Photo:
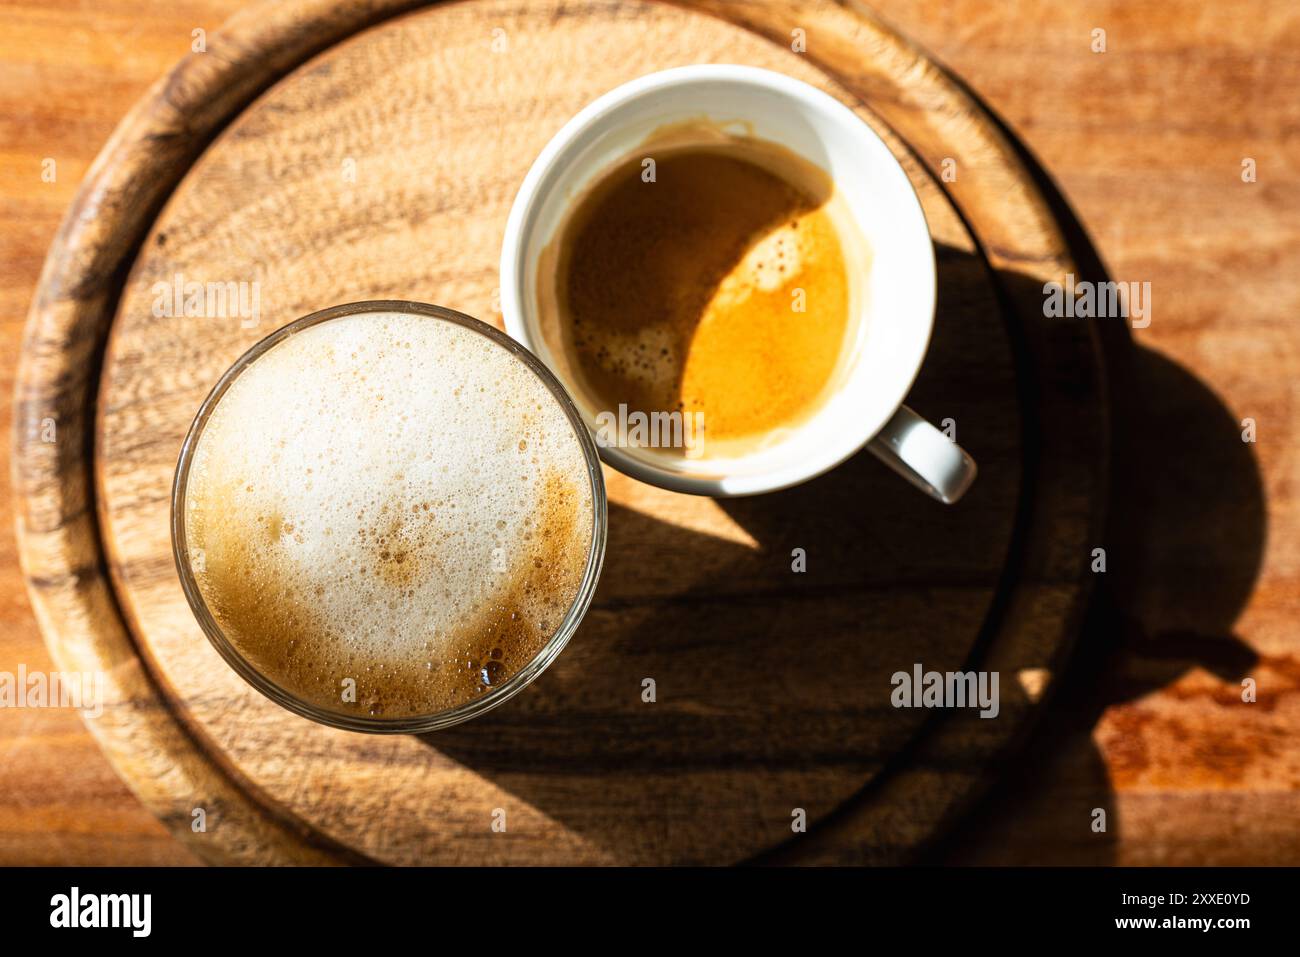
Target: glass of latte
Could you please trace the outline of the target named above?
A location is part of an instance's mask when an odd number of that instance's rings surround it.
[[[387,301],[355,303],[316,312],[275,332],[248,351],[222,377],[200,408],[181,449],[172,498],[172,545],[184,593],[206,636],[237,673],[283,707],[324,724],[357,731],[416,733],[457,724],[502,703],[535,679],[561,652],[589,607],[603,563],[607,499],[595,444],[563,385],[523,347],[483,322],[433,305]]]

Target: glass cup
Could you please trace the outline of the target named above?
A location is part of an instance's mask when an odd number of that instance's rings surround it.
[[[421,733],[460,724],[505,702],[539,676],[556,658],[573,635],[591,603],[603,563],[607,531],[607,502],[600,461],[593,439],[571,397],[554,375],[531,353],[504,333],[472,317],[435,305],[402,301],[367,301],[336,306],[307,315],[270,334],[247,351],[221,377],[199,409],[182,446],[173,484],[171,518],[173,553],[183,591],[198,622],[216,650],[237,673],[258,690],[288,710],[328,726],[369,733]],[[433,321],[452,322],[482,335],[507,351],[539,378],[562,408],[584,453],[591,492],[592,536],[580,588],[565,617],[534,658],[506,680],[478,697],[451,708],[431,714],[385,718],[331,710],[293,694],[257,669],[230,641],[208,607],[196,581],[186,534],[187,485],[191,466],[205,426],[232,383],[247,368],[283,340],[307,328],[342,317],[371,313],[413,313]]]

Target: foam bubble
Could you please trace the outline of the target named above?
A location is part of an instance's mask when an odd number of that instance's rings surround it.
[[[203,569],[195,573],[200,593],[230,641],[257,669],[290,692],[330,710],[389,717],[434,713],[483,694],[531,661],[557,629],[579,591],[592,539],[592,492],[583,450],[559,402],[529,368],[488,337],[454,323],[413,313],[367,313],[327,320],[286,338],[242,371],[222,398],[201,434],[188,479],[186,527],[191,554],[201,549]],[[344,700],[345,678],[356,682],[355,702]]]

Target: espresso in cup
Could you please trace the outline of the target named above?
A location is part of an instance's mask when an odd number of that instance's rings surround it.
[[[452,713],[496,693],[543,656],[559,631],[586,607],[603,542],[603,491],[590,440],[563,396],[535,362],[502,335],[466,317],[444,317],[380,302],[293,330],[227,376],[192,433],[178,479],[184,571],[225,655],[243,663],[282,699],[325,712],[383,721]]]
[[[852,109],[821,90],[777,72],[732,64],[697,64],[640,76],[592,100],[553,136],[527,171],[508,218],[501,253],[501,305],[506,330],[560,375],[597,438],[603,461],[633,477],[674,491],[714,496],[750,495],[783,489],[818,476],[864,449],[928,495],[949,505],[961,499],[978,472],[973,458],[904,402],[921,367],[934,325],[937,291],[934,248],[917,193],[891,149]],[[698,418],[705,448],[663,443],[666,428],[685,436]]]
[[[542,257],[537,276],[541,328],[565,380],[590,409],[683,416],[686,424],[681,445],[656,443],[665,455],[733,455],[774,442],[809,418],[832,392],[854,341],[869,253],[858,227],[830,177],[819,167],[779,144],[725,131],[705,123],[685,123],[656,131],[640,148],[601,175],[579,196]]]

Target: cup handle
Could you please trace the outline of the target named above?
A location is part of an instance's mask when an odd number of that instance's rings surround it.
[[[977,464],[963,449],[907,406],[901,406],[868,445],[869,450],[884,463],[915,486],[945,504],[955,504],[971,485],[977,474]]]

